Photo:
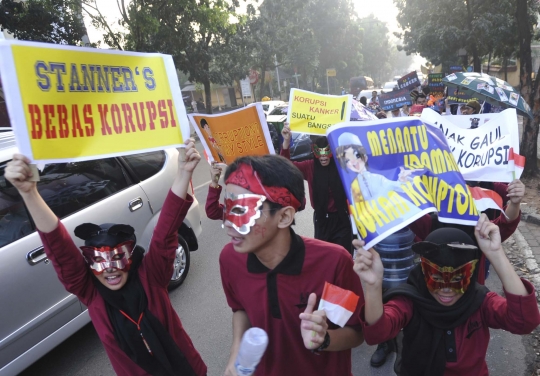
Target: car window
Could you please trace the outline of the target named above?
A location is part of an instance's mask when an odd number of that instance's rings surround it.
[[[140,181],[143,181],[147,179],[161,171],[165,163],[166,157],[164,151],[157,151],[155,152],[145,153],[126,156],[123,157],[124,161],[129,165]]]
[[[287,115],[288,111],[288,106],[281,106],[283,107],[278,107],[274,108],[274,110],[268,115]]]
[[[5,164],[0,167],[0,248],[33,232],[33,227],[21,197],[18,192],[4,177],[4,172]]]
[[[47,165],[41,174],[38,189],[42,197],[57,216],[63,218],[108,197],[129,186],[123,170],[119,162],[114,158],[80,162],[52,164]]]
[[[266,111],[268,110],[270,106],[268,105],[262,105],[263,110]]]

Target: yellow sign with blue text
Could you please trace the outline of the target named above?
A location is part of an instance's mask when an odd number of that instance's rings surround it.
[[[34,161],[51,162],[86,160],[180,146],[189,135],[189,126],[174,65],[171,56],[64,46],[39,43],[14,41],[2,41],[0,45],[0,70],[8,110],[20,151]]]
[[[326,135],[326,130],[331,126],[342,122],[349,121],[351,115],[352,105],[352,95],[345,95],[339,96],[329,95],[325,95],[293,88],[290,93],[290,107],[288,113],[287,118],[291,131],[295,132],[319,135]]]

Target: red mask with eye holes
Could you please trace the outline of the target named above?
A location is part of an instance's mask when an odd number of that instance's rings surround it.
[[[86,260],[95,275],[102,274],[107,269],[113,268],[128,272],[132,262],[131,255],[135,245],[134,241],[130,240],[117,245],[115,247],[103,246],[99,248],[90,246],[82,246],[80,247]]]
[[[465,293],[469,285],[478,260],[473,260],[456,268],[450,267],[442,267],[429,261],[425,258],[421,256],[421,264],[426,284],[430,292],[433,292],[437,290],[448,288],[457,293]]]
[[[241,194],[239,195],[231,195],[225,199],[224,218],[224,223],[230,224],[236,231],[242,235],[247,235],[257,219],[260,218],[262,205],[266,198],[265,196],[253,194]]]
[[[332,157],[332,152],[329,145],[320,148],[315,145],[312,145],[313,152],[315,157],[318,159],[322,156],[328,156],[329,158]]]

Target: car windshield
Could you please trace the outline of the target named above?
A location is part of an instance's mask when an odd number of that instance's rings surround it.
[[[274,110],[268,115],[287,115],[288,111],[288,106],[281,106],[283,107],[278,107],[274,108]]]

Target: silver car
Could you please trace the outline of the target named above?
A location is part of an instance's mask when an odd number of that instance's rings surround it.
[[[67,292],[59,281],[54,269],[45,254],[34,224],[17,191],[3,178],[5,165],[17,150],[12,132],[0,132],[0,360],[0,376],[16,375],[70,336],[90,321],[86,307],[74,296]],[[177,171],[177,149],[82,162],[51,164],[44,167],[38,187],[41,195],[70,232],[77,245],[82,245],[82,241],[73,235],[74,228],[81,223],[127,223],[135,228],[138,244],[147,249],[164,201]],[[183,224],[178,230],[179,245],[170,288],[178,287],[187,276],[190,263],[190,252],[198,248],[197,236],[201,233],[200,209],[196,198]]]

